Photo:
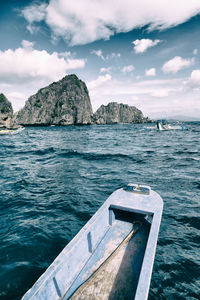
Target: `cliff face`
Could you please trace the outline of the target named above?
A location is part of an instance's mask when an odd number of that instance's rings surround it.
[[[13,110],[12,105],[4,95],[4,94],[1,93],[0,96],[0,125],[6,125],[6,123],[8,120],[8,119],[12,118],[13,114]]]
[[[96,112],[93,116],[93,119],[94,123],[99,124],[105,124],[124,123],[142,123],[147,122],[147,118],[145,118],[140,110],[133,106],[123,105],[125,104],[119,104],[115,102],[110,102],[107,106],[101,105],[101,106]]]
[[[39,90],[36,94],[30,97],[27,101],[23,109],[18,112],[15,118],[15,123],[23,125],[48,125],[52,124],[59,125],[67,125],[90,124],[92,116],[92,109],[88,92],[87,88],[84,82],[78,79],[77,75],[68,75],[59,81],[51,84],[49,86]]]

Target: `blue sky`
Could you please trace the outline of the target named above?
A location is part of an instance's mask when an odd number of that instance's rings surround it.
[[[112,101],[133,105],[142,110],[145,115],[151,118],[166,118],[184,116],[200,120],[200,0],[194,0],[108,0],[54,0],[42,1],[18,0],[0,1],[0,92],[3,92],[12,103],[15,111],[22,107],[27,99],[39,89],[69,74],[74,73],[87,84],[94,112],[102,104],[106,104]]]

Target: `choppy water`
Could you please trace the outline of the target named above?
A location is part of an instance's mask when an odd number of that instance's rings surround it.
[[[44,271],[58,254],[114,190],[131,182],[149,185],[162,196],[165,204],[159,238],[150,291],[149,299],[199,299],[200,291],[200,258],[199,254],[200,238],[200,123],[187,123],[188,131],[172,131],[160,132],[155,129],[148,129],[146,125],[125,125],[34,128],[27,128],[18,135],[0,136],[0,299],[19,299]]]

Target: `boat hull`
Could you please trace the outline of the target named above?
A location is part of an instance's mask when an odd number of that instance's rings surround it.
[[[120,189],[114,192],[68,245],[62,251],[52,264],[29,291],[24,295],[23,300],[30,299],[101,299],[124,299],[124,294],[129,299],[147,299],[156,247],[163,206],[162,200],[158,194],[148,188],[137,188],[134,184],[125,189]]]
[[[158,120],[157,123],[157,129],[161,131],[177,130],[187,130],[187,128],[183,126],[177,124],[175,125],[170,124],[165,120]]]

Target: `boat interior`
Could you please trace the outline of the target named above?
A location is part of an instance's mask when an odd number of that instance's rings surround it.
[[[99,242],[94,250],[90,231],[87,236],[88,246],[88,250],[92,253],[88,260],[63,298],[64,299],[107,299],[111,300],[126,299],[134,299],[137,287],[147,242],[151,225],[152,214],[148,216],[143,214],[129,211],[111,205],[109,209],[109,227],[104,236]]]

